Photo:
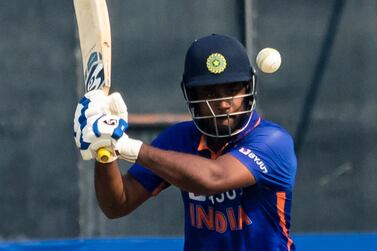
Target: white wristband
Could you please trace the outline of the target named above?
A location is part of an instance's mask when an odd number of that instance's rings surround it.
[[[138,158],[139,152],[143,143],[142,141],[129,138],[126,134],[120,138],[116,144],[115,148],[116,152],[117,150],[120,158],[132,163],[136,162],[137,158]]]

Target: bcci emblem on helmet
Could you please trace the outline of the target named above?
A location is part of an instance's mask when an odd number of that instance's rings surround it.
[[[215,74],[219,74],[223,72],[226,68],[227,64],[225,57],[219,53],[213,53],[208,57],[206,62],[207,68],[211,73]]]

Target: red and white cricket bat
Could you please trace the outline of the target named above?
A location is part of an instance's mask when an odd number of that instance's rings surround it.
[[[87,92],[100,89],[108,96],[111,83],[111,35],[110,24],[106,0],[73,0],[76,17],[77,21],[83,68],[85,82],[85,91]],[[110,156],[110,152],[104,148],[100,148],[97,153],[98,157],[104,162],[106,163]]]

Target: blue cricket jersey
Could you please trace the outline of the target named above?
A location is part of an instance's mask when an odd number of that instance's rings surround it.
[[[214,251],[257,251],[296,250],[289,233],[290,226],[292,195],[297,164],[292,138],[283,128],[276,124],[261,119],[258,114],[254,111],[251,121],[246,129],[231,141],[221,152],[216,154],[206,147],[205,138],[196,128],[192,121],[179,123],[169,128],[162,133],[152,142],[153,146],[163,149],[193,154],[213,159],[220,155],[230,153],[248,168],[256,180],[256,184],[252,186],[236,189],[210,196],[197,195],[189,192],[181,191],[185,212],[185,238],[184,251]],[[128,172],[149,191],[155,195],[169,184],[149,170],[135,163]]]

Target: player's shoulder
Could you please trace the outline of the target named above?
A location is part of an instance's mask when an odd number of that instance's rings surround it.
[[[276,158],[288,160],[293,163],[296,159],[295,155],[293,138],[288,131],[278,124],[266,120],[262,120],[260,124],[252,131],[248,135],[241,143],[239,146],[245,147],[259,153],[261,155],[272,158]]]
[[[289,132],[280,125],[267,120],[262,120],[260,124],[250,134],[247,140],[252,142],[261,143],[262,142],[270,147],[277,148],[291,146],[293,147],[293,139]]]
[[[291,136],[283,127],[270,121],[262,120],[260,124],[249,133],[246,138],[239,143],[233,151],[233,155],[237,157],[252,166],[256,164],[256,167],[253,173],[257,180],[257,182],[263,181],[271,185],[275,185],[281,188],[287,188],[291,189],[293,187],[297,166],[297,160],[294,148],[293,138]]]

